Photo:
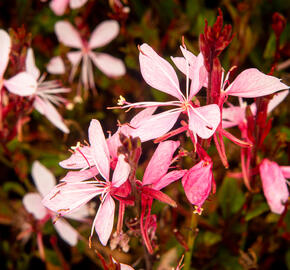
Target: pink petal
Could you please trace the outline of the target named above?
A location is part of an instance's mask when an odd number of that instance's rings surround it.
[[[63,15],[67,7],[69,0],[52,0],[50,3],[50,7],[56,15],[60,16]]]
[[[59,219],[54,225],[55,228],[59,235],[65,242],[71,246],[75,246],[77,244],[78,238],[78,233],[68,222],[63,219]]]
[[[245,119],[245,108],[241,108],[240,106],[231,106],[233,107],[223,108],[222,113],[222,119],[223,117],[222,123],[222,127],[225,128],[229,128],[235,126],[237,126],[242,123]]]
[[[110,164],[110,159],[109,152],[106,140],[104,136],[102,128],[98,120],[93,119],[90,124],[89,131],[89,139],[91,147],[91,153],[95,164],[101,174],[107,181],[109,180]]]
[[[183,177],[187,170],[175,170],[168,173],[158,181],[153,184],[152,188],[157,189],[155,190],[160,190],[167,186],[173,182]]]
[[[114,20],[107,20],[102,22],[97,26],[96,27],[91,35],[89,42],[89,48],[92,49],[98,48],[103,46],[111,42],[113,39],[117,37],[120,28],[118,22]]]
[[[56,186],[46,195],[42,201],[43,205],[52,211],[62,215],[65,215],[79,208],[96,196],[102,193],[103,189],[95,186],[91,184],[86,184],[85,182],[81,182],[71,183],[65,182]]]
[[[81,60],[82,58],[82,53],[79,51],[75,51],[67,53],[67,56],[69,60],[73,66],[77,66]]]
[[[94,166],[94,162],[91,153],[91,147],[89,146],[81,146],[67,159],[64,160],[60,162],[59,163],[60,166],[66,169],[83,169],[88,167],[90,163],[90,166]]]
[[[134,127],[137,126],[138,126],[139,123],[145,119],[152,116],[152,114],[156,111],[157,107],[149,107],[144,109],[138,113],[131,119],[130,124],[130,125]]]
[[[173,127],[177,120],[179,115],[180,115],[180,111],[175,111],[170,113],[166,112],[157,114],[147,118],[145,118],[145,120],[140,122],[138,126],[135,126],[135,128],[132,132],[131,135],[134,137],[139,137],[143,143],[144,142],[153,139],[154,139],[163,135],[167,132]]]
[[[269,75],[267,75],[254,68],[246,70],[239,74],[230,86],[226,89],[226,94],[240,97],[251,98],[263,96],[271,94],[280,90],[287,89],[288,86],[280,82],[280,79]]]
[[[290,178],[290,166],[280,166],[280,168],[284,177],[286,178]]]
[[[212,163],[207,163],[203,161],[200,161],[199,163],[194,166],[186,173],[182,179],[182,183],[184,188],[185,193],[189,201],[193,204],[198,206],[199,207],[203,206],[202,205],[209,195],[211,190],[211,185],[213,180],[212,167]]]
[[[42,114],[54,125],[58,128],[65,133],[69,133],[69,130],[65,124],[61,116],[55,108],[48,100],[44,100],[38,97],[36,97],[34,102],[33,104],[36,110],[37,110]]]
[[[51,171],[50,171],[45,167],[38,161],[34,161],[32,167],[32,172],[31,170],[32,177],[34,181],[35,185],[40,193],[43,197],[56,185],[56,181],[55,177],[52,173]]]
[[[66,182],[78,182],[90,179],[99,174],[99,172],[96,167],[92,167],[92,168],[86,170],[76,171],[69,171],[64,178],[63,178],[59,181]]]
[[[32,95],[36,92],[37,88],[37,82],[34,77],[30,74],[26,72],[21,72],[7,80],[4,80],[4,85],[11,93],[22,96],[28,96]]]
[[[81,49],[83,46],[83,44],[80,36],[76,29],[67,21],[58,21],[55,25],[55,32],[59,41],[60,42],[69,47],[73,48],[77,48]]]
[[[167,61],[162,58],[147,44],[142,44],[140,47],[139,59],[140,63],[140,67],[142,75],[147,84],[148,84],[152,87],[171,95],[179,99],[179,100],[183,100],[183,98],[180,90],[179,83],[176,73],[171,65]]]
[[[287,202],[289,195],[288,187],[287,186],[286,181],[280,168],[278,164],[274,162],[269,161],[268,159],[264,159],[260,165],[259,170],[260,168],[260,174],[262,182],[263,191],[266,198],[271,211],[277,214],[282,214],[285,208],[285,203]]]
[[[112,184],[114,187],[118,187],[122,185],[128,178],[130,172],[130,168],[129,164],[125,161],[125,156],[121,154],[120,154],[118,158],[118,161],[116,165],[112,179]]]
[[[23,198],[23,204],[26,210],[33,215],[36,219],[41,220],[47,216],[48,214],[48,213],[47,209],[41,204],[42,198],[39,193],[27,193]]]
[[[47,71],[52,74],[64,74],[65,72],[65,66],[63,61],[61,57],[60,56],[56,56],[51,59],[47,65]]]
[[[81,7],[89,0],[70,0],[70,8],[72,9],[76,9]]]
[[[0,80],[1,80],[7,67],[9,60],[9,56],[11,48],[11,41],[10,37],[7,33],[7,32],[1,29],[0,30],[0,41],[1,39],[0,46]]]
[[[198,116],[191,108],[188,110],[189,116],[189,129],[195,133],[200,137],[204,139],[207,139],[211,137],[214,133],[220,122],[220,110],[217,104],[211,104],[201,107],[196,108],[194,109],[208,121],[205,121]]]
[[[89,215],[89,207],[86,205],[84,205],[82,206],[75,211],[71,212],[66,215],[66,219],[67,218],[75,220],[84,222]]]
[[[126,69],[124,64],[123,61],[110,55],[103,53],[98,53],[90,52],[90,54],[89,55],[95,65],[105,74],[110,77],[117,77],[122,76],[126,73]]]
[[[170,140],[163,142],[159,143],[159,144],[148,164],[143,177],[142,185],[144,185],[157,184],[157,183],[167,172],[171,163],[173,155],[176,150],[179,146],[180,145],[179,141],[175,141]]]
[[[268,113],[269,113],[274,109],[286,98],[289,93],[289,90],[284,90],[286,91],[282,91],[274,95],[274,96],[270,101],[268,105],[267,112]]]
[[[120,269],[123,270],[133,270],[135,269],[130,266],[126,264],[119,263],[120,265]],[[117,264],[118,262],[112,257],[113,262]]]
[[[38,79],[40,75],[40,71],[39,70],[36,66],[35,63],[35,59],[33,51],[30,47],[27,51],[26,62],[26,71],[33,76],[36,80]]]
[[[96,215],[95,220],[95,229],[97,234],[98,234],[100,242],[102,243],[102,245],[106,246],[111,234],[113,228],[114,220],[115,205],[114,201],[110,195],[108,195],[104,202],[101,204]]]

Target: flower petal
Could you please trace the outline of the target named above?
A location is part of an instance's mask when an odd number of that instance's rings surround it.
[[[34,104],[35,109],[39,111],[42,114],[54,125],[58,128],[65,133],[69,133],[69,130],[65,124],[61,116],[52,104],[47,100],[42,99],[38,97],[36,97],[33,106]]]
[[[100,241],[102,245],[106,246],[111,234],[113,227],[114,221],[115,203],[111,196],[109,195],[108,195],[105,200],[100,206],[98,210],[97,214],[95,218],[95,229],[97,234],[98,234]]]
[[[201,107],[195,108],[196,111],[206,119],[206,121],[202,119],[198,116],[196,112],[191,108],[188,110],[189,116],[189,129],[195,133],[200,137],[204,139],[207,139],[211,137],[214,133],[220,122],[220,110],[217,104],[212,104]]]
[[[177,120],[179,115],[180,115],[180,111],[169,112],[171,113],[166,112],[160,113],[147,118],[143,121],[140,122],[138,126],[135,126],[135,129],[132,131],[131,136],[134,137],[139,137],[143,143],[144,142],[153,139],[154,139],[163,135],[167,132],[173,127]]]
[[[152,188],[157,189],[155,190],[160,190],[167,186],[173,182],[183,177],[187,170],[175,170],[168,173],[158,181],[153,184]]]
[[[32,48],[30,48],[27,50],[26,63],[26,71],[33,76],[36,80],[38,79],[40,75],[40,71],[39,70],[36,66],[35,63],[35,59],[34,54]]]
[[[32,95],[36,92],[37,88],[37,82],[33,76],[27,72],[21,72],[7,80],[4,80],[4,85],[11,93],[22,96],[28,96]]]
[[[96,27],[91,35],[89,42],[89,48],[92,49],[98,48],[103,46],[111,42],[118,35],[120,27],[119,26],[118,22],[114,20],[107,20],[102,22],[97,26]]]
[[[222,127],[224,128],[228,128],[236,126],[242,123],[245,119],[245,108],[241,108],[240,106],[230,106],[232,107],[224,108],[223,107],[222,114]]]
[[[40,193],[43,197],[56,185],[56,181],[55,177],[50,170],[49,170],[45,167],[38,161],[34,161],[32,167],[32,172],[31,170],[32,177],[34,181],[35,185]]]
[[[91,168],[86,170],[76,171],[69,171],[64,178],[63,178],[59,181],[66,182],[79,182],[90,179],[94,177],[99,174],[99,173],[98,169],[95,166]]]
[[[248,98],[252,98],[257,97],[268,95],[283,89],[288,89],[289,87],[283,83],[281,83],[279,79],[273,76],[267,75],[254,68],[246,70],[239,74],[233,82],[226,90],[226,94],[236,96]]]
[[[182,94],[180,90],[178,78],[173,68],[166,60],[161,57],[147,44],[142,44],[140,47],[139,59],[141,72],[143,77],[147,84],[148,84],[152,87],[164,92],[177,98],[180,100],[183,100]]]
[[[101,126],[99,121],[94,119],[93,119],[90,124],[89,131],[89,139],[91,147],[91,152],[94,162],[100,173],[107,181],[109,180],[110,166],[110,159],[109,152],[106,140]]]
[[[63,240],[71,246],[75,246],[77,244],[78,238],[78,233],[68,222],[63,219],[59,219],[54,225],[55,228],[58,233]]]
[[[122,154],[121,153],[118,157],[118,161],[116,165],[112,179],[112,184],[114,187],[118,187],[122,185],[128,178],[130,172],[130,168],[129,164],[125,161],[125,156]]]
[[[94,166],[94,162],[91,153],[91,147],[89,146],[80,146],[69,158],[64,160],[60,162],[59,163],[60,166],[66,169],[82,169],[86,168],[90,166]]]
[[[282,91],[274,95],[274,96],[270,101],[268,105],[267,112],[268,114],[274,109],[286,98],[289,93],[289,90],[284,90],[286,91]]]
[[[76,9],[81,7],[89,0],[70,0],[70,8],[72,9]]]
[[[126,73],[126,69],[124,64],[123,61],[110,55],[103,53],[98,53],[90,52],[89,55],[92,60],[97,67],[105,74],[109,77],[117,77],[122,76]]]
[[[152,114],[156,111],[157,107],[149,107],[144,109],[138,113],[131,119],[130,124],[130,125],[134,127],[134,126],[138,126],[139,123],[148,117],[152,116]]]
[[[36,219],[41,220],[47,216],[48,214],[48,213],[47,209],[43,206],[41,202],[42,198],[39,193],[27,193],[23,198],[23,204],[25,208],[29,213],[33,214]]]
[[[185,193],[189,201],[193,204],[198,206],[200,208],[209,195],[211,190],[211,187],[213,179],[212,168],[212,163],[207,163],[202,160],[197,164],[190,169],[184,176],[182,179],[182,183],[184,188]]]
[[[260,165],[259,170],[260,168],[260,174],[262,182],[263,191],[266,198],[271,211],[277,214],[282,214],[285,208],[285,203],[287,202],[289,195],[288,187],[287,186],[286,181],[280,168],[278,164],[267,159],[264,159]]]
[[[63,15],[67,7],[69,0],[52,0],[49,5],[50,5],[50,7],[56,15],[61,16]]]
[[[63,61],[61,57],[60,56],[56,56],[51,59],[47,65],[47,71],[52,74],[64,74],[65,72],[65,66]]]
[[[46,195],[42,201],[43,205],[54,212],[59,213],[57,214],[65,215],[79,208],[96,196],[102,193],[103,189],[90,184],[86,184],[85,182],[72,182],[74,183],[63,182],[56,186]]]
[[[84,205],[82,206],[75,211],[73,211],[67,214],[66,217],[67,218],[68,218],[79,221],[85,221],[85,220],[89,215],[89,207],[86,205]]]
[[[7,32],[1,29],[0,30],[0,41],[1,39],[0,46],[0,60],[1,58],[0,65],[0,80],[1,80],[7,67],[9,60],[9,56],[11,48],[11,41],[10,37]]]
[[[83,46],[83,44],[80,36],[76,29],[67,21],[58,21],[55,25],[55,32],[59,41],[60,42],[69,47],[73,48],[77,48],[81,49]]]
[[[142,185],[146,185],[155,184],[157,185],[157,183],[167,172],[171,163],[173,155],[176,150],[179,146],[180,145],[179,141],[175,141],[170,140],[163,142],[159,143],[159,144],[148,164],[143,177]]]

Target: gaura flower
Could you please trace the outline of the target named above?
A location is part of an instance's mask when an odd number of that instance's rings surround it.
[[[190,169],[186,172],[182,179],[182,183],[184,188],[185,193],[188,199],[195,207],[195,213],[201,214],[202,210],[202,206],[204,202],[208,197],[210,193],[212,188],[212,184],[214,181],[212,170],[212,166],[213,164],[211,160],[209,161],[202,160]]]
[[[145,141],[156,138],[161,136],[171,129],[176,122],[181,113],[186,113],[188,117],[188,127],[193,133],[196,140],[196,135],[204,139],[211,138],[220,122],[220,110],[217,104],[212,104],[200,107],[193,104],[191,100],[194,96],[206,82],[206,77],[203,71],[203,59],[201,53],[197,58],[194,65],[188,60],[189,56],[195,57],[183,47],[182,51],[185,56],[186,62],[186,96],[181,92],[177,76],[172,66],[167,61],[162,58],[147,44],[142,44],[139,49],[140,51],[139,56],[141,73],[144,79],[150,86],[177,98],[177,101],[161,102],[144,102],[130,103],[120,99],[119,105],[122,105],[122,108],[139,108],[146,107],[173,106],[178,107],[161,113],[156,114],[149,118],[142,121],[139,126],[138,131],[133,135],[140,137],[141,141]],[[189,92],[189,79],[192,78],[191,87]],[[179,65],[178,58],[175,62]]]
[[[153,254],[153,251],[148,234],[149,227],[150,223],[151,210],[153,199],[157,199],[158,200],[176,207],[176,203],[172,199],[162,192],[160,190],[177,180],[184,176],[187,170],[175,170],[168,172],[168,170],[172,162],[173,155],[180,143],[178,141],[174,141],[168,140],[159,144],[152,157],[144,173],[142,183],[137,182],[140,184],[141,198],[141,218],[140,223],[141,233],[145,244],[149,252]]]
[[[0,91],[4,85],[8,91],[14,94],[22,96],[26,96],[31,95],[35,93],[37,88],[37,83],[31,74],[27,72],[21,72],[17,74],[9,79],[4,79],[4,74],[8,65],[9,60],[9,56],[11,49],[11,40],[9,35],[4,30],[0,29],[0,41],[1,39],[0,46]]]
[[[43,206],[41,202],[43,197],[45,197],[51,188],[53,188],[56,183],[55,178],[51,172],[38,161],[35,161],[32,166],[32,176],[36,187],[39,192],[31,192],[26,194],[23,199],[23,204],[28,212],[32,214],[40,222],[45,223],[49,219],[55,220],[58,214],[50,211]],[[62,239],[70,245],[74,247],[77,243],[78,237],[78,232],[66,221],[60,218],[57,222],[53,224],[56,230]],[[88,214],[88,210],[85,206],[76,211],[71,213],[66,217],[80,221],[84,221]]]
[[[89,0],[52,0],[50,3],[50,7],[56,15],[60,16],[63,15],[68,5],[68,3],[71,9],[76,9],[81,7]]]
[[[34,101],[33,105],[36,110],[42,114],[58,128],[65,133],[69,133],[69,130],[65,124],[61,116],[57,111],[53,105],[53,104],[58,105],[67,101],[65,99],[57,95],[61,93],[66,93],[70,91],[70,89],[61,87],[57,81],[44,81],[45,75],[40,76],[40,70],[36,67],[35,62],[33,51],[30,47],[27,52],[26,63],[26,71],[33,76],[37,84],[37,89],[33,96],[30,96],[34,97]]]
[[[89,88],[94,89],[95,87],[92,62],[105,74],[110,77],[118,77],[124,75],[126,71],[124,64],[121,60],[105,53],[94,52],[93,49],[99,48],[104,46],[111,42],[119,33],[119,26],[117,22],[113,20],[107,20],[99,24],[94,30],[90,37],[89,41],[83,40],[75,28],[67,21],[60,21],[55,24],[55,32],[59,41],[60,42],[69,47],[79,49],[68,53],[67,56],[72,65],[72,70],[70,76],[70,80],[73,80],[79,64],[82,61],[81,80],[85,89]],[[59,69],[56,63],[60,62],[60,58],[53,58],[51,63],[48,64],[48,71],[55,74],[59,71],[59,72],[63,73],[63,69]]]
[[[113,228],[115,205],[113,198],[121,200],[122,196],[126,197],[130,191],[125,188],[123,190],[121,187],[127,180],[130,170],[130,166],[125,160],[124,155],[119,155],[117,163],[112,177],[112,181],[110,181],[110,158],[108,146],[100,124],[97,120],[92,120],[89,129],[90,152],[92,161],[94,165],[104,180],[100,180],[95,177],[93,179],[86,181],[75,181],[65,181],[54,187],[43,199],[43,204],[48,208],[62,216],[71,212],[85,204],[93,198],[100,195],[101,199],[101,203],[93,222],[91,233],[91,238],[95,229],[102,244],[106,245],[107,243]]]
[[[285,205],[287,202],[289,195],[287,184],[285,177],[290,178],[289,170],[290,166],[285,166],[282,168],[276,163],[267,159],[264,159],[259,167],[263,190],[269,206],[272,212],[277,214],[281,214],[285,209]],[[287,172],[284,177],[283,171]]]

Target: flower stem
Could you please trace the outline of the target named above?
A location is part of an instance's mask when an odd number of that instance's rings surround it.
[[[183,270],[190,270],[191,268],[191,262],[194,245],[195,240],[197,235],[198,230],[197,225],[197,215],[192,212],[191,220],[190,225],[190,229],[187,242],[189,249],[185,254],[184,266]]]

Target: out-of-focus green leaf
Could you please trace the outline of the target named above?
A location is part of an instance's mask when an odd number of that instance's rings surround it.
[[[269,210],[269,208],[266,202],[264,202],[260,204],[255,206],[255,208],[247,213],[245,217],[245,220],[248,221],[260,215]]]
[[[210,246],[215,244],[221,241],[222,239],[221,235],[219,234],[208,231],[206,231],[203,236],[204,240],[203,238],[205,245],[206,245]]]
[[[276,34],[272,33],[269,38],[263,55],[264,57],[264,58],[268,59],[269,58],[273,59],[273,58],[275,54],[276,45],[275,47],[276,41],[275,35]]]
[[[22,185],[20,183],[9,181],[7,181],[3,186],[3,188],[4,192],[10,193],[8,192],[14,192],[20,195],[20,196],[24,196],[26,192]]]
[[[220,204],[222,211],[224,217],[227,218],[233,214],[240,210],[240,209],[244,203],[245,199],[245,197],[239,186],[238,187],[237,183],[235,179],[228,178],[225,178],[219,190],[218,195],[218,200]]]
[[[54,265],[59,266],[61,266],[61,264],[57,255],[55,252],[55,251],[49,249],[45,249],[46,260]]]

